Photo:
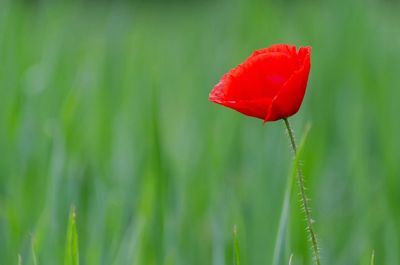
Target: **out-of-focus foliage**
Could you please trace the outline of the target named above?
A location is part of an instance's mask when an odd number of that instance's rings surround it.
[[[71,205],[76,205],[80,264],[234,264],[232,226],[237,224],[242,264],[271,264],[286,180],[290,172],[291,157],[282,121],[267,124],[207,102],[208,93],[224,72],[245,59],[253,50],[280,42],[313,46],[312,67],[307,94],[300,112],[291,119],[298,139],[307,123],[313,124],[304,149],[303,162],[324,264],[368,264],[374,249],[376,264],[400,264],[400,169],[398,162],[400,155],[400,104],[400,26],[399,5],[393,1],[225,1],[163,3],[155,1],[116,2],[0,1],[0,264],[17,264],[19,254],[23,264],[61,264],[64,259],[68,214]],[[293,252],[293,264],[310,264],[310,252],[296,196],[293,196],[284,265]]]

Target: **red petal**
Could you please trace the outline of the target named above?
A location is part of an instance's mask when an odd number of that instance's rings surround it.
[[[273,100],[271,113],[269,117],[266,117],[265,121],[271,121],[291,116],[296,113],[299,109],[303,100],[305,92],[307,85],[310,68],[310,48],[306,47],[299,50],[298,60],[302,60],[302,66],[299,70],[295,71],[288,81],[285,84]]]
[[[269,53],[282,53],[293,56],[296,56],[296,48],[294,45],[280,44],[276,44],[266,48],[260,49],[255,51],[249,58],[262,54]]]
[[[245,100],[263,98],[274,98],[283,85],[290,77],[293,72],[296,68],[296,62],[295,58],[290,57],[286,54],[282,53],[265,53],[254,56],[232,70],[221,80],[224,87],[225,100]]]
[[[254,117],[258,118],[263,119],[268,115],[271,109],[272,103],[272,99],[266,98],[261,98],[263,99],[245,100],[237,101],[233,101],[215,102],[220,104],[233,109],[243,114]]]

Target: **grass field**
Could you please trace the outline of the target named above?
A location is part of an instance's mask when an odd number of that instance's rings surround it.
[[[22,2],[2,0],[0,7],[0,264],[72,264],[65,258],[68,217],[71,206],[75,205],[80,264],[189,265],[222,265],[234,263],[233,225],[237,227],[241,264],[272,264],[287,177],[291,174],[291,154],[282,122],[262,124],[260,120],[250,118],[208,102],[208,93],[226,71],[242,61],[254,50],[276,43],[288,43],[313,46],[312,65],[308,89],[301,111],[291,119],[299,141],[308,123],[311,128],[303,150],[302,159],[317,232],[320,240],[323,264],[370,264],[371,253],[375,250],[375,264],[400,265],[400,15],[400,5],[394,1],[288,1],[191,1],[116,3],[41,1]],[[291,200],[290,217],[279,264],[287,264],[292,253],[294,265],[311,264],[311,253],[295,190]]]

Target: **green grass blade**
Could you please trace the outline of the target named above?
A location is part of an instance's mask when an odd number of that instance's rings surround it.
[[[65,260],[64,265],[79,265],[79,261],[78,242],[78,236],[76,226],[76,214],[75,209],[76,208],[72,207],[70,212],[68,224],[67,236],[66,241],[65,256]]]
[[[291,254],[289,260],[289,265],[292,265],[293,254]]]
[[[300,143],[297,154],[293,162],[292,167],[291,173],[287,180],[282,207],[278,228],[277,236],[275,241],[275,245],[272,265],[282,264],[281,258],[283,257],[283,248],[285,240],[286,234],[289,215],[290,204],[290,200],[293,189],[293,184],[296,178],[296,165],[302,154],[302,151],[310,129],[312,125],[307,124],[302,137]]]
[[[235,224],[233,229],[234,243],[234,265],[240,265],[240,256],[239,245],[237,233],[237,228]]]
[[[370,265],[374,265],[374,262],[375,254],[373,249],[371,256],[371,260]]]
[[[31,247],[32,261],[33,265],[37,265],[38,264],[37,261],[37,257],[35,249],[35,239],[32,235],[31,242]]]

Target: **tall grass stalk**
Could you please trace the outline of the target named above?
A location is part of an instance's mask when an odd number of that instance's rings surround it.
[[[306,219],[307,231],[309,235],[311,241],[313,253],[314,260],[315,264],[320,265],[320,259],[319,248],[316,234],[314,230],[313,225],[314,220],[312,219],[310,207],[308,203],[308,199],[306,195],[305,188],[304,177],[301,168],[300,162],[296,158],[298,152],[295,140],[292,129],[288,120],[285,117],[284,121],[295,157],[296,166],[297,170],[297,181],[300,192],[300,202],[305,214]]]
[[[307,124],[305,129],[297,152],[294,159],[292,169],[289,176],[287,180],[280,218],[279,220],[278,231],[274,246],[275,246],[274,251],[272,264],[277,265],[282,264],[283,248],[285,240],[287,233],[287,226],[289,218],[289,213],[291,196],[293,191],[293,184],[296,178],[297,164],[300,159],[304,145],[311,127],[311,125]]]

